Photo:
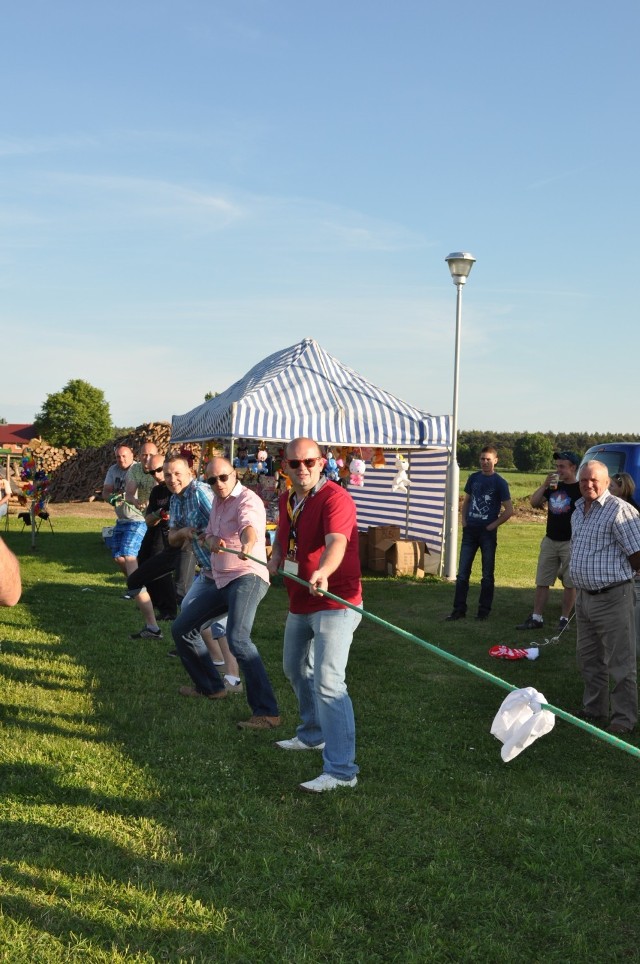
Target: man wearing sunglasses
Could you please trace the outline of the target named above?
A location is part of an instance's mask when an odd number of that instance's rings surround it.
[[[266,513],[262,499],[237,480],[235,471],[228,460],[216,456],[207,467],[207,480],[213,491],[213,500],[206,530],[198,539],[199,551],[210,554],[210,569],[205,569],[184,600],[180,614],[172,626],[172,634],[183,665],[194,683],[194,688],[184,687],[181,691],[184,696],[204,696],[214,700],[226,695],[225,687],[210,657],[202,648],[199,630],[204,623],[228,613],[226,634],[230,650],[237,660],[244,675],[246,697],[252,711],[251,719],[237,723],[240,729],[270,730],[281,724],[277,701],[261,657],[251,637],[257,607],[269,588],[269,578],[266,567]],[[254,562],[249,555],[262,562]]]
[[[360,614],[321,594],[325,590],[356,606],[362,606],[362,593],[355,503],[346,490],[322,475],[325,460],[316,442],[308,438],[296,438],[287,445],[283,467],[292,482],[292,491],[281,496],[278,531],[268,568],[272,575],[280,569],[305,581],[308,586],[284,577],[290,605],[284,637],[283,668],[298,699],[301,722],[294,737],[275,743],[282,750],[323,750],[323,772],[316,778],[301,784],[303,790],[317,793],[356,785],[358,768],[355,762],[355,725],[352,705],[345,682],[346,667],[353,635],[361,620]]]
[[[155,609],[159,610],[161,620],[173,620],[177,613],[177,600],[173,575],[181,554],[181,550],[170,546],[168,541],[170,492],[164,481],[164,460],[161,455],[151,455],[146,473],[155,483],[149,494],[145,521],[147,528],[138,556],[138,567],[127,579],[128,590],[146,622],[141,631],[131,634],[132,639],[147,638],[162,639],[162,633],[156,621]]]

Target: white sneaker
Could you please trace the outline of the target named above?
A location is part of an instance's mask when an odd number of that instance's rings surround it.
[[[240,679],[237,683],[233,683],[225,677],[223,681],[224,682],[225,690],[229,693],[233,693],[237,694],[243,692],[243,685]]]
[[[355,776],[349,780],[344,780],[338,779],[327,773],[323,773],[313,780],[300,784],[300,788],[309,792],[318,793],[342,787],[355,787],[357,783],[357,777]]]
[[[307,750],[322,750],[326,746],[324,742],[313,746],[305,743],[296,736],[287,740],[275,741],[275,746],[285,750],[294,750],[298,751]]]

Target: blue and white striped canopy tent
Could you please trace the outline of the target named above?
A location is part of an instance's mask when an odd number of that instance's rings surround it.
[[[299,343],[277,352],[260,362],[227,390],[183,415],[173,416],[171,443],[239,438],[284,442],[298,436],[312,437],[322,445],[380,447],[386,450],[387,469],[367,471],[363,489],[349,488],[358,508],[359,527],[365,529],[371,525],[400,525],[402,538],[425,541],[432,552],[440,553],[443,537],[446,472],[451,441],[451,416],[433,416],[413,407],[375,386],[322,349],[314,339],[306,338]],[[409,495],[391,492],[393,456],[398,449],[409,456],[411,485]]]
[[[277,352],[260,362],[224,392],[186,413],[172,418],[172,442],[205,441],[215,438],[239,438],[280,441],[302,436],[314,438],[321,444],[402,447],[450,446],[450,417],[429,415],[376,387],[323,350],[312,338],[306,338],[302,342]]]

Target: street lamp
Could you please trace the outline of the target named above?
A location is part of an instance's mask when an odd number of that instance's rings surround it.
[[[469,252],[454,252],[446,257],[453,282],[457,289],[453,403],[452,434],[452,448],[447,483],[447,507],[445,553],[445,577],[453,582],[456,576],[458,525],[459,479],[459,467],[457,461],[458,407],[458,393],[462,289],[476,260]]]

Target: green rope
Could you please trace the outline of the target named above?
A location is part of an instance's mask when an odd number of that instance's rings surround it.
[[[520,688],[469,662],[446,651],[362,608],[354,605],[328,591],[318,590],[319,593],[394,633],[419,645],[428,651],[458,666],[511,692]],[[640,759],[640,749],[613,735],[605,732],[591,724],[551,704],[541,703],[541,707],[549,710],[555,715],[595,736],[599,739]],[[278,574],[309,588],[311,583],[291,573],[278,568]],[[247,559],[266,566],[265,562],[245,553]],[[239,551],[224,547],[221,551],[239,555]]]

